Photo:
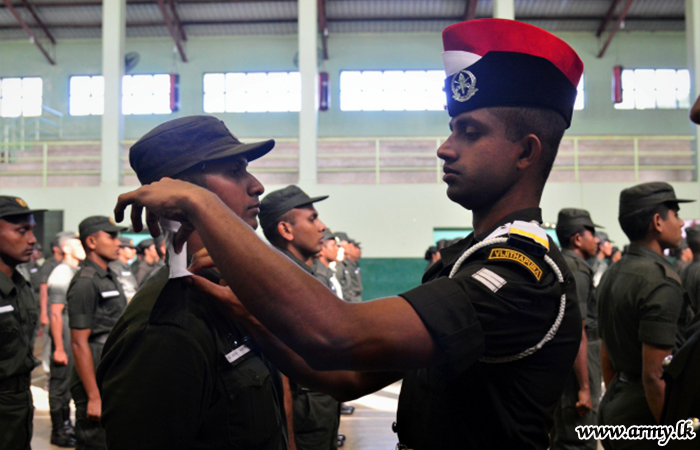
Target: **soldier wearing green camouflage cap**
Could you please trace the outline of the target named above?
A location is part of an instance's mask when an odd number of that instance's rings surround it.
[[[33,296],[31,286],[17,270],[18,265],[29,261],[37,241],[33,232],[35,224],[32,214],[43,210],[30,209],[25,201],[20,198],[12,196],[0,196],[0,444],[3,448],[23,450],[30,449],[33,429],[33,412],[30,373],[39,363],[33,356],[34,339],[39,317],[39,308]]]
[[[116,275],[109,269],[108,264],[117,259],[120,245],[118,233],[127,229],[116,225],[111,218],[104,216],[91,216],[79,223],[79,236],[86,255],[84,262],[71,281],[67,293],[67,306],[74,361],[74,369],[71,376],[71,393],[76,406],[75,438],[77,448],[101,449],[106,447],[104,430],[99,422],[102,414],[102,398],[96,382],[95,373],[100,360],[103,348],[109,334],[126,307],[126,297]]]
[[[593,283],[593,271],[585,261],[596,254],[599,242],[595,230],[602,227],[593,222],[588,211],[582,209],[566,208],[559,212],[555,230],[562,249],[562,255],[575,279],[578,301],[582,319],[582,339],[572,372],[567,378],[564,392],[554,414],[554,427],[550,433],[551,449],[597,449],[596,439],[580,440],[575,430],[579,425],[595,425],[597,421],[597,409],[600,396],[600,343],[597,326],[597,306],[595,302]]]
[[[653,182],[636,185],[621,192],[618,217],[621,227],[631,242],[627,254],[605,272],[596,292],[599,310],[599,326],[603,345],[601,358],[603,375],[607,388],[599,409],[599,423],[603,425],[656,425],[660,420],[664,399],[665,384],[661,378],[663,360],[682,343],[682,333],[685,323],[681,323],[681,312],[684,306],[684,293],[679,276],[662,254],[665,249],[678,247],[681,241],[683,222],[678,215],[679,203],[693,201],[677,198],[671,185],[663,182]],[[641,440],[608,440],[603,443],[606,449],[634,449],[657,448],[656,442]]]

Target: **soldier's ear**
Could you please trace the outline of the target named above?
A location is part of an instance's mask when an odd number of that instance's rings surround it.
[[[94,251],[96,248],[96,243],[97,239],[96,238],[96,234],[92,234],[85,239],[85,242],[89,250]]]
[[[540,139],[534,134],[528,134],[519,141],[521,149],[517,162],[518,168],[522,170],[537,164],[541,158],[542,152],[542,145]]]
[[[288,241],[292,241],[294,237],[293,232],[293,228],[291,223],[284,221],[280,221],[277,225],[278,233],[284,240]]]

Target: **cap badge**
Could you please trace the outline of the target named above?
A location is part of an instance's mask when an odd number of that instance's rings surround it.
[[[21,207],[26,208],[28,206],[26,202],[23,199],[19,198],[15,198],[16,201]]]
[[[462,102],[468,101],[478,90],[475,86],[476,82],[476,78],[473,73],[467,70],[462,70],[453,76],[451,86],[453,94],[453,98],[457,101]]]

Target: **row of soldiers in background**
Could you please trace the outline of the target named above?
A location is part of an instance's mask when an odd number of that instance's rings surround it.
[[[117,236],[117,232],[125,229],[114,226],[105,216],[87,218],[80,225],[81,234],[70,231],[59,232],[51,242],[52,256],[43,262],[39,244],[34,240],[34,247],[30,261],[17,266],[17,270],[32,284],[36,305],[45,331],[47,384],[52,425],[51,444],[62,447],[79,446],[104,445],[104,433],[95,418],[99,416],[99,392],[96,387],[94,371],[99,363],[102,346],[113,324],[121,314],[124,306],[144,282],[164,265],[165,239],[145,239],[135,246],[132,239]],[[302,258],[306,267],[341,298],[349,302],[362,302],[362,280],[358,261],[361,256],[360,244],[341,232],[333,234],[318,219],[315,233],[297,232],[291,224],[284,233],[286,244],[277,245],[295,260]],[[339,404],[329,396],[294,386],[295,424],[301,424],[296,435],[299,448],[318,448],[321,440],[333,439],[330,448],[343,445],[344,436],[338,434],[339,413],[352,414],[353,406]],[[105,263],[104,269],[88,261],[87,253],[92,253],[80,237],[99,232],[107,234],[104,241],[110,248],[93,258]],[[280,194],[310,199],[297,186],[291,186],[283,190],[271,193],[261,207],[261,218]],[[112,305],[106,310],[92,308],[93,317],[89,318],[80,305],[96,301],[97,295],[109,300],[104,306]],[[296,205],[276,218],[280,222],[291,213],[311,209],[317,219],[313,204],[308,202],[303,205]],[[79,332],[83,345],[74,359],[71,341]],[[70,421],[70,402],[73,397],[76,402],[76,427]],[[308,405],[320,399],[329,404],[330,412],[316,406],[309,410]],[[74,305],[70,310],[77,311],[70,320],[68,305],[72,296]],[[80,271],[90,280],[73,280]],[[2,198],[8,203],[17,202],[14,198]],[[20,207],[19,215],[26,215],[25,210]],[[39,329],[38,325],[32,339],[36,339]],[[300,219],[293,224],[304,224]],[[76,367],[76,358],[82,368]],[[17,441],[19,449],[25,446]],[[27,439],[31,439],[31,422],[30,431]]]
[[[81,263],[85,260],[86,255],[77,233],[72,231],[64,231],[57,234],[50,243],[51,256],[44,261],[42,257],[40,244],[36,244],[30,262],[17,266],[17,270],[31,283],[35,298],[39,306],[41,327],[37,327],[37,335],[41,329],[44,349],[42,359],[46,376],[52,429],[50,441],[52,445],[63,447],[74,447],[76,443],[75,438],[75,431],[70,419],[71,386],[70,382],[74,364],[68,320],[67,297],[68,288]],[[127,302],[133,297],[140,286],[164,264],[164,239],[145,239],[135,246],[132,239],[120,237],[119,242],[118,258],[108,263],[109,269],[116,274],[116,278],[123,289]]]
[[[52,427],[51,444],[64,447],[92,448],[93,443],[99,446],[101,429],[98,420],[101,408],[100,395],[95,382],[95,371],[100,359],[102,347],[111,328],[122,313],[127,303],[122,287],[108,265],[118,258],[121,244],[117,235],[126,228],[117,227],[107,216],[91,216],[82,221],[79,226],[80,234],[68,231],[60,233],[51,241],[52,256],[42,264],[35,252],[37,241],[33,231],[35,225],[33,214],[45,210],[33,210],[20,198],[0,195],[0,356],[0,438],[3,448],[30,449],[33,430],[33,401],[30,388],[32,370],[41,363],[33,356],[33,347],[41,324],[45,337],[50,336],[48,389]],[[76,405],[76,426],[70,423],[70,398]],[[21,263],[28,264],[16,270]]]
[[[266,239],[299,266],[319,280],[340,298],[348,302],[362,302],[362,283],[359,262],[361,255],[360,244],[343,232],[332,233],[320,218],[314,204],[328,198],[328,196],[310,197],[297,186],[291,185],[268,194],[261,200],[259,220]],[[284,377],[284,384],[291,390],[293,418],[293,428],[290,432],[290,440],[294,440],[298,449],[321,449],[342,447],[346,436],[338,433],[340,414],[352,414],[354,407],[341,404],[328,394],[312,391]]]

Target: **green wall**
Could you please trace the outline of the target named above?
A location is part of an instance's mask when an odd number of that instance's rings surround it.
[[[406,291],[420,284],[424,272],[427,266],[427,262],[419,258],[364,258],[360,260],[360,265],[362,273],[363,289],[363,300],[368,300],[397,295]]]

